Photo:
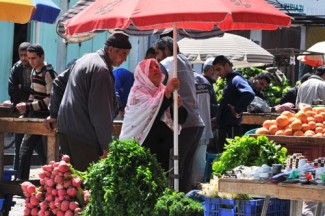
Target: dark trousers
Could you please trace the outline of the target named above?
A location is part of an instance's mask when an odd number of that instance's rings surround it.
[[[15,149],[14,162],[13,169],[17,171],[18,171],[20,158],[19,156],[20,148],[24,135],[25,134],[16,134],[14,135]]]
[[[192,170],[194,155],[197,148],[199,144],[199,141],[203,132],[204,127],[190,127],[188,128],[183,128],[179,136],[179,174],[180,172],[179,190],[186,193],[192,190]]]
[[[63,133],[59,133],[59,145],[64,148],[61,150],[64,151],[70,156],[71,162],[74,168],[80,171],[86,171],[90,163],[98,161],[100,156],[102,155],[102,151],[98,143],[97,145],[87,143],[75,138]]]
[[[34,150],[36,151],[39,157],[41,165],[45,165],[47,162],[46,155],[43,142],[43,136],[39,135],[37,135],[25,134],[22,141],[20,148],[19,155],[19,166],[18,170],[17,177],[22,180],[28,180],[29,178],[30,170],[31,158]]]
[[[233,138],[236,136],[241,136],[242,134],[242,130],[241,126],[237,125],[233,126],[230,126],[222,127],[218,129],[218,138],[217,147],[218,153],[222,153],[224,150],[224,148],[226,141],[227,138]]]

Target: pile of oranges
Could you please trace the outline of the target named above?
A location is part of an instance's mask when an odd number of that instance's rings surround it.
[[[325,107],[316,107],[312,108],[311,106],[307,106],[303,108],[303,109],[296,113],[294,113],[287,111],[282,112],[281,115],[276,118],[276,120],[267,120],[263,122],[263,127],[256,130],[256,134],[265,135],[288,136],[296,136],[319,137],[325,137]]]

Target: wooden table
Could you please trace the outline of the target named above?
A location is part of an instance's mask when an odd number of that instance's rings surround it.
[[[325,202],[325,186],[308,185],[290,184],[278,183],[280,184],[273,184],[266,181],[250,180],[228,179],[219,179],[219,192],[224,192],[246,194],[264,195],[267,197],[263,207],[263,213],[267,211],[268,202],[269,196],[277,197],[281,199],[289,199],[291,202],[290,215],[293,216],[301,215],[302,209],[302,201],[304,200],[313,201],[319,203],[318,207],[318,211],[320,210],[321,204]]]
[[[4,161],[4,133],[20,133],[29,134],[42,135],[47,136],[47,143],[48,141],[47,150],[47,161],[58,161],[59,155],[59,148],[57,142],[56,135],[56,131],[48,131],[43,125],[43,119],[31,118],[0,118],[0,191],[3,193],[22,195],[19,183],[18,181],[15,185],[15,182],[2,182],[3,175]]]
[[[255,125],[262,125],[265,120],[270,120],[275,119],[281,114],[277,113],[250,113],[244,112],[242,118],[243,116],[242,123],[242,124]]]

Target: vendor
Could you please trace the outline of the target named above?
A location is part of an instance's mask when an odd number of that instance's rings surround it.
[[[268,74],[263,72],[261,73],[260,73],[254,77],[248,80],[249,85],[251,86],[255,94],[255,96],[257,96],[263,99],[264,100],[266,100],[266,98],[263,92],[262,91],[266,88],[268,87],[271,82],[271,80]]]

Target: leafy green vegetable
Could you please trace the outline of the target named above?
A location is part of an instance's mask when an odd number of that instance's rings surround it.
[[[157,199],[162,195],[164,190],[167,186],[167,180],[162,170],[155,157],[146,149],[142,147],[134,140],[116,140],[110,144],[110,152],[107,158],[103,159],[98,162],[91,165],[88,169],[88,173],[86,183],[91,190],[90,201],[85,210],[82,214],[96,216],[100,215],[111,216],[123,216],[128,215],[141,216],[139,215],[147,216],[152,215]]]
[[[178,193],[170,189],[166,189],[164,192],[163,196],[160,197],[157,202],[154,209],[154,216],[200,216],[204,214],[204,210],[203,206],[199,203],[187,197],[186,197],[184,193]]]
[[[214,175],[220,176],[226,172],[240,165],[251,166],[260,166],[264,164],[270,165],[275,164],[285,164],[287,149],[278,145],[273,141],[269,141],[266,136],[258,136],[257,138],[246,136],[236,137],[233,139],[227,139],[228,144],[225,145],[225,150],[222,154],[221,157],[216,159],[212,167]]]

